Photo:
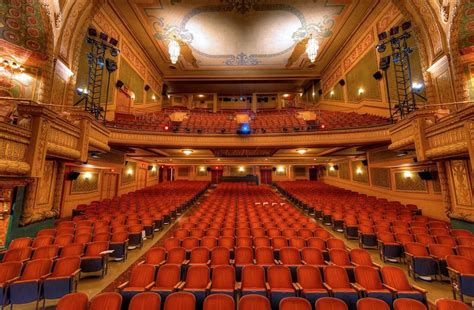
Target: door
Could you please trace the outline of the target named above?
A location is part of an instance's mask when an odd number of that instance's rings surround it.
[[[138,173],[138,189],[141,189],[146,187],[147,169],[139,168]]]
[[[159,183],[165,182],[164,181],[164,171],[165,171],[163,167],[160,167],[159,170]]]
[[[260,170],[261,182],[263,184],[271,184],[272,182],[272,170],[270,169],[262,169]]]
[[[104,182],[103,180],[102,195],[103,199],[111,199],[117,196],[118,184],[118,174],[114,173],[105,173],[103,174]]]
[[[223,175],[223,170],[217,170],[213,169],[212,171],[211,169],[212,182],[213,184],[217,184],[220,183],[221,179]]]
[[[318,177],[317,176],[318,169],[314,167],[313,167],[309,169],[309,177],[310,181],[317,181]]]

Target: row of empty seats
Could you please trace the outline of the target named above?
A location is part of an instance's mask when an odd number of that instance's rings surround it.
[[[287,182],[276,183],[279,190],[286,195],[304,209],[311,213],[324,224],[330,226],[336,231],[343,232],[346,239],[358,239],[360,248],[377,249],[383,261],[406,263],[408,272],[414,279],[451,281],[454,299],[458,296],[464,301],[464,295],[474,297],[472,286],[474,279],[474,237],[470,231],[461,229],[452,229],[448,223],[420,215],[415,206],[404,206],[395,202],[391,202],[373,197],[369,197],[318,182],[308,182],[302,181],[293,183]]]
[[[298,115],[299,110],[289,109],[277,111],[278,110],[255,113],[249,111],[240,113],[248,114],[250,118],[250,127],[253,132],[261,134],[268,133],[276,133],[295,132],[313,130],[325,130],[388,125],[388,119],[374,115],[318,110],[316,111],[316,120],[306,121]],[[134,115],[130,114],[116,114],[113,122],[109,123],[109,126],[126,129],[136,129],[163,132],[170,131],[184,133],[224,134],[226,133],[235,134],[239,125],[235,119],[235,113],[230,111],[215,113],[200,111],[187,110],[179,112],[186,112],[187,116],[181,121],[173,121],[170,117],[176,110],[164,110],[164,111],[145,114]]]
[[[12,240],[6,250],[0,252],[0,282],[2,305],[27,303],[49,299],[57,299],[68,293],[76,291],[78,281],[85,276],[106,275],[109,261],[125,260],[129,249],[140,248],[145,238],[153,238],[154,232],[169,223],[194,202],[206,191],[208,184],[204,182],[190,182],[184,181],[163,184],[127,194],[112,200],[97,201],[87,205],[79,205],[72,220],[59,220],[55,227],[39,230],[35,238],[23,237]],[[174,193],[172,197],[166,196]]]
[[[167,310],[193,310],[197,309],[195,296],[187,292],[177,292],[170,294],[162,306],[162,301],[160,296],[154,293],[142,292],[133,297],[128,308],[124,308],[122,304],[122,297],[116,293],[103,293],[96,296],[89,301],[87,295],[80,293],[70,294],[63,297],[58,303],[57,310],[68,310],[72,309],[79,310],[158,310],[162,309]],[[348,308],[345,303],[336,298],[326,297],[318,299],[313,307],[306,299],[297,297],[287,297],[282,299],[279,305],[279,310],[347,310]],[[203,305],[203,310],[236,310],[236,305],[234,299],[225,294],[213,294],[205,298]],[[240,310],[271,310],[270,301],[265,297],[258,295],[248,295],[240,299],[237,308]],[[374,298],[362,298],[357,303],[357,310],[390,310],[391,308],[381,300]],[[393,310],[427,310],[426,306],[416,300],[408,299],[397,299],[394,304]],[[441,299],[436,302],[436,310],[469,310],[468,306],[458,301]]]

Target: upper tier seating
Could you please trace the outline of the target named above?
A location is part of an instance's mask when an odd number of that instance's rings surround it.
[[[274,110],[255,113],[251,112],[241,112],[248,114],[250,118],[250,128],[253,133],[261,134],[270,133],[303,132],[301,131],[325,130],[366,127],[384,125],[388,124],[388,119],[374,115],[320,110],[315,111],[317,120],[307,121],[298,116],[298,110],[291,109],[278,111]],[[180,122],[172,121],[170,116],[175,110],[163,110],[165,111],[137,115],[127,114],[116,114],[114,122],[109,123],[110,127],[137,130],[165,132],[215,134],[235,134],[239,126],[235,118],[235,112],[228,111],[216,113],[192,110],[187,112],[187,116]]]

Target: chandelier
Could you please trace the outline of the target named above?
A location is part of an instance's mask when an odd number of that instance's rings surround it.
[[[317,56],[319,48],[319,44],[315,38],[311,35],[307,43],[306,48],[306,52],[310,61],[311,61],[313,64]]]
[[[175,40],[171,40],[169,44],[168,49],[170,57],[172,64],[176,64],[179,56],[180,56],[180,48],[179,43]]]

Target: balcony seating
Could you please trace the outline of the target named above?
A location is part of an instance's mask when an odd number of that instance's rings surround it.
[[[154,279],[155,272],[155,268],[153,265],[145,264],[141,264],[134,267],[131,274],[130,280],[119,285],[117,289],[121,294],[124,307],[128,307],[130,302],[133,297],[141,292],[144,292],[150,289],[155,284]]]

